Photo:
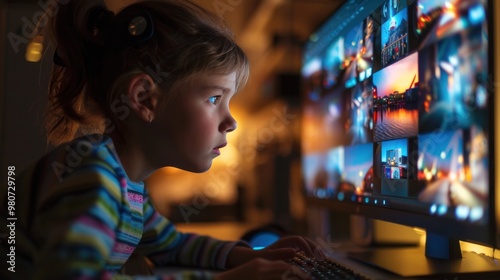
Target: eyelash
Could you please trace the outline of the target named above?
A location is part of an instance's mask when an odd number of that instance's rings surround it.
[[[217,105],[221,99],[221,96],[213,96],[208,99],[210,103],[214,104],[212,105]]]

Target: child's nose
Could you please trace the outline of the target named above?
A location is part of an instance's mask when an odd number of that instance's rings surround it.
[[[223,123],[221,129],[222,132],[226,132],[226,133],[234,131],[237,127],[237,123],[235,119],[233,118],[231,114],[228,114],[228,116],[224,122]]]

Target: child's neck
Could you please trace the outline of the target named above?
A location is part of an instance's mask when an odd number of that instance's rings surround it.
[[[141,182],[143,181],[152,174],[154,170],[150,168],[140,147],[131,143],[126,143],[126,145],[120,145],[116,147],[117,154],[129,179],[134,182]]]

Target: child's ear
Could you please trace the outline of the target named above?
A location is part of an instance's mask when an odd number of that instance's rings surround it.
[[[128,89],[127,96],[129,100],[129,104],[133,112],[142,120],[150,123],[154,119],[155,115],[156,108],[158,103],[158,96],[157,87],[152,77],[146,74],[139,74],[131,79],[129,85]]]

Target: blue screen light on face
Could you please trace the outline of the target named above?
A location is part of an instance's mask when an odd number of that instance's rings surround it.
[[[278,234],[270,232],[258,232],[260,233],[256,233],[250,240],[249,243],[253,250],[259,250],[263,249],[277,241],[280,237]]]

